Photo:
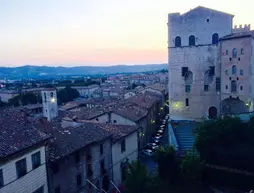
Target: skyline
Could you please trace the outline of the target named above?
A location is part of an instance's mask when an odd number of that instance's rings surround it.
[[[138,64],[167,63],[167,14],[174,12],[184,13],[200,5],[235,15],[233,25],[246,24],[250,24],[254,27],[254,21],[250,20],[254,17],[251,8],[254,3],[249,0],[244,0],[245,3],[226,0],[221,1],[217,0],[204,2],[200,0],[196,0],[189,2],[180,0],[173,4],[172,1],[162,0],[141,0],[137,1],[131,0],[126,1],[112,0],[102,1],[104,0],[50,0],[25,0],[21,1],[13,0],[0,0],[0,46],[0,66],[46,65],[51,66],[64,66],[97,65]]]

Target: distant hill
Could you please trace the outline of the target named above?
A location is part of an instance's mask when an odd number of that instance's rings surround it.
[[[126,65],[106,66],[88,66],[66,67],[60,67],[38,66],[32,66],[10,67],[0,67],[0,79],[7,78],[13,79],[13,78],[17,79],[30,78],[38,78],[58,76],[74,76],[74,75],[78,76],[82,75],[83,76],[96,75],[103,74],[101,75],[120,73],[130,73],[145,72],[158,70],[167,69],[167,64],[149,64],[145,65],[134,65],[130,66]]]

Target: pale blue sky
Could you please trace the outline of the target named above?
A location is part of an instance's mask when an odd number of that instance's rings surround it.
[[[154,63],[162,63],[167,62],[167,14],[171,12],[178,12],[183,13],[199,5],[230,13],[235,15],[234,20],[235,24],[254,24],[253,0],[215,0],[211,1],[201,0],[193,0],[191,1],[183,0],[174,1],[166,0],[59,0],[0,0],[0,66],[13,66],[29,64],[34,65],[87,65],[131,64]]]

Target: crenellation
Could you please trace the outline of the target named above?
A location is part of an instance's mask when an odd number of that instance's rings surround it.
[[[235,25],[234,24],[234,28],[232,30],[233,33],[236,33],[247,32],[251,30],[251,25],[249,24],[243,24],[245,25],[240,24],[239,26]]]

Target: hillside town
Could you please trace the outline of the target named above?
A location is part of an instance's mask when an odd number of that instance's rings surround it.
[[[254,99],[254,76],[252,72],[254,64],[254,34],[249,25],[231,27],[234,15],[199,6],[183,14],[177,13],[168,13],[168,69],[145,73],[102,75],[95,78],[87,77],[73,77],[63,80],[30,80],[0,81],[0,193],[104,193],[205,192],[250,192],[253,187],[254,176],[253,157],[254,147],[253,143],[254,131],[253,107]]]

